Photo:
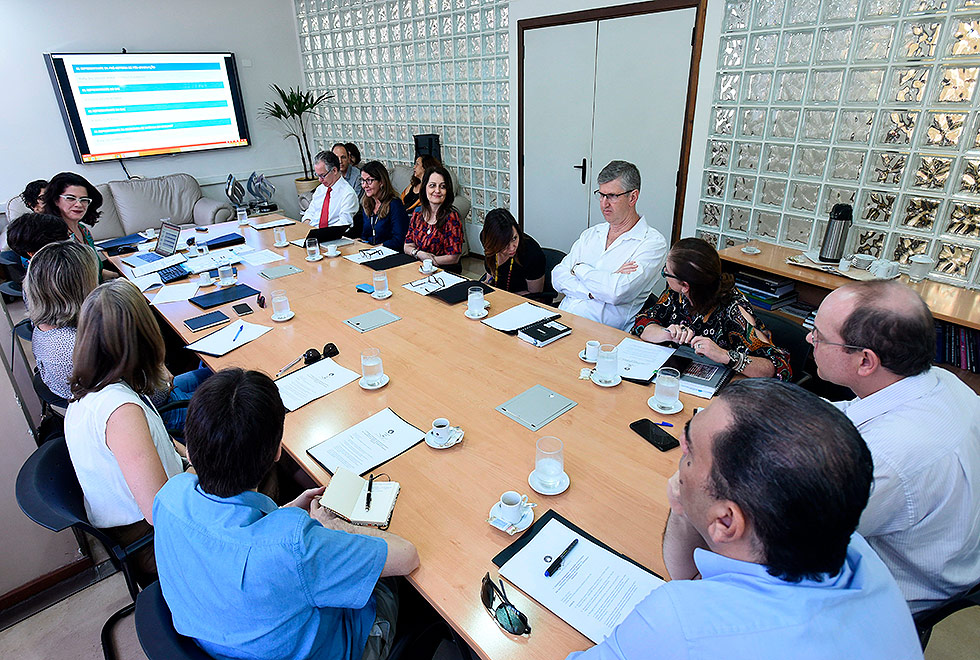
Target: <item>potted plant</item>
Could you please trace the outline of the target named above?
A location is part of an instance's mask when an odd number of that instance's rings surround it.
[[[318,108],[335,95],[327,92],[317,95],[310,91],[304,91],[298,88],[285,90],[274,84],[270,86],[277,96],[276,100],[266,102],[258,113],[262,116],[277,120],[284,126],[285,138],[292,137],[296,139],[302,161],[304,177],[295,179],[297,193],[300,199],[300,207],[304,212],[318,183],[313,170],[313,159],[308,140],[309,123],[314,115],[318,115]]]

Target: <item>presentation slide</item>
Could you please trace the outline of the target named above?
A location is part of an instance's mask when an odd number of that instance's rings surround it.
[[[122,55],[100,54],[58,55],[64,61],[64,71],[73,94],[78,118],[87,147],[81,155],[84,162],[248,145],[248,141],[238,122],[226,59],[227,53],[195,54],[140,54]]]

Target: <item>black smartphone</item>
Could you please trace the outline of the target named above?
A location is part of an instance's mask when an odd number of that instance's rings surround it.
[[[637,433],[660,451],[665,452],[680,446],[678,441],[661,427],[655,424],[650,419],[640,419],[630,424],[630,428]]]
[[[241,303],[233,305],[233,309],[239,317],[254,313],[249,305],[245,303]]]
[[[190,331],[195,332],[228,322],[231,319],[221,311],[215,311],[198,316],[186,319],[183,321],[185,325]]]

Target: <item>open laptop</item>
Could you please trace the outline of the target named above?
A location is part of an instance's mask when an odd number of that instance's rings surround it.
[[[352,229],[350,225],[338,225],[336,226],[330,226],[322,228],[312,228],[308,234],[307,239],[312,238],[317,239],[319,245],[324,246],[330,244],[334,244],[341,246],[351,244],[355,241],[344,237],[344,234]]]
[[[159,236],[154,250],[150,252],[137,254],[126,257],[122,260],[125,264],[135,268],[158,260],[173,255],[176,251],[180,234],[180,229],[178,225],[164,221],[159,230]]]

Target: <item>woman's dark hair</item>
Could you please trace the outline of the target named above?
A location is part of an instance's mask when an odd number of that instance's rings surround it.
[[[206,493],[225,498],[256,488],[274,464],[282,437],[286,410],[276,385],[267,375],[257,371],[229,368],[213,374],[197,388],[189,404],[184,429],[184,436],[189,457],[197,473],[200,486]]]
[[[453,210],[454,195],[452,178],[447,169],[440,165],[436,165],[427,169],[423,176],[419,195],[421,208],[427,214],[432,212],[426,191],[427,184],[433,174],[437,174],[443,177],[446,187],[446,195],[436,214],[436,222],[435,227],[437,231],[442,229]]]
[[[523,235],[516,219],[507,209],[498,208],[490,211],[486,215],[480,237],[484,250],[486,271],[493,276],[495,282],[499,280],[496,275],[497,266],[496,256],[510,244],[514,230],[518,232],[519,240],[523,240]]]
[[[14,219],[7,228],[7,241],[10,249],[25,259],[30,259],[32,255],[48,244],[66,240],[70,238],[70,231],[64,221],[60,217],[44,213],[28,213]]]
[[[722,273],[720,258],[716,249],[707,242],[699,238],[685,238],[676,242],[671,248],[667,257],[667,271],[677,280],[688,284],[689,288],[688,296],[693,309],[696,313],[705,314],[713,309],[733,292],[734,281],[731,275]]]
[[[359,150],[357,146],[352,142],[348,142],[343,145],[346,149],[348,153],[350,162],[355,166],[359,166],[361,159],[361,155]]]
[[[41,195],[48,183],[46,180],[35,180],[28,183],[21,195],[21,199],[27,207],[33,211],[40,200],[41,202]]]
[[[424,172],[429,169],[440,165],[439,161],[430,154],[418,155],[415,160],[421,159],[421,164]],[[414,160],[413,162],[413,173],[411,179],[410,186],[413,187],[420,184],[421,180],[416,177],[414,173]]]
[[[71,186],[80,186],[87,188],[87,194],[92,200],[81,222],[91,225],[96,224],[100,212],[99,210],[103,202],[103,197],[96,187],[83,177],[72,172],[63,172],[56,175],[48,183],[45,189],[44,198],[45,212],[61,217],[57,204],[58,200],[67,188]]]
[[[376,215],[386,218],[389,214],[391,200],[398,196],[392,185],[388,172],[384,165],[378,161],[370,161],[360,170],[379,182],[380,188],[377,197],[363,196],[362,204],[367,215]]]

